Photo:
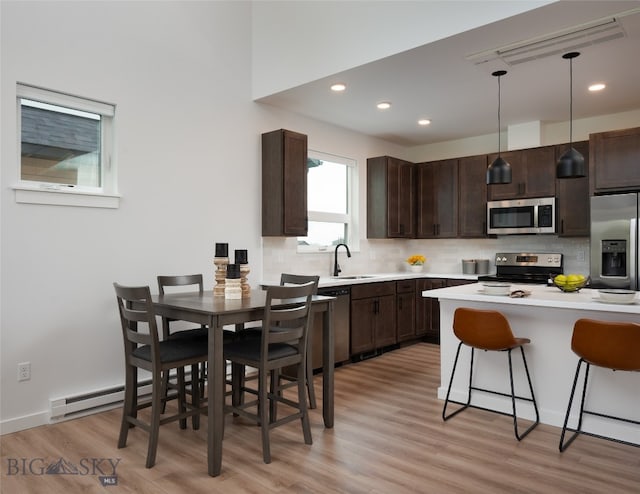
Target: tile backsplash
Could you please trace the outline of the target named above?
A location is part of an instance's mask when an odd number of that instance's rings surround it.
[[[343,274],[389,273],[407,271],[405,259],[414,254],[423,254],[427,259],[424,273],[453,274],[462,273],[462,259],[490,259],[489,273],[495,272],[494,256],[498,252],[561,252],[564,258],[564,272],[589,273],[589,237],[569,238],[562,238],[552,235],[519,235],[517,236],[503,236],[493,239],[361,239],[358,251],[351,249],[352,257],[348,258],[343,248],[339,249],[338,260]],[[333,249],[322,253],[297,253],[297,238],[271,237],[263,237],[263,281],[277,281],[282,272],[328,276],[332,274],[334,255]]]

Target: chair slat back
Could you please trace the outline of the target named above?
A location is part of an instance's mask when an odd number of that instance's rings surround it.
[[[319,281],[320,276],[316,275],[301,275],[285,273],[281,273],[280,285],[293,284],[305,284],[309,282],[314,282],[314,294],[317,294]]]
[[[128,358],[138,345],[150,345],[153,357],[159,353],[159,337],[155,314],[151,298],[149,286],[133,287],[124,286],[114,283],[119,311],[125,349],[125,355]]]
[[[299,351],[303,353],[307,341],[310,323],[310,316],[312,296],[317,289],[317,284],[312,281],[307,283],[281,286],[269,286],[265,288],[267,292],[265,313],[263,321],[263,352],[271,343],[287,343],[298,347]],[[268,328],[276,328],[276,331],[266,330]]]
[[[582,318],[575,322],[572,338],[571,347],[575,354],[587,362],[594,365],[615,370],[640,371],[640,324],[629,322],[622,322],[602,321]]]
[[[203,274],[193,274],[191,275],[163,275],[157,276],[158,287],[160,295],[165,295],[165,287],[183,287],[193,285],[197,286],[200,293],[203,293]]]
[[[192,286],[197,288],[201,295],[203,292],[203,274],[193,274],[191,275],[161,275],[157,276],[159,294],[164,296],[166,287],[187,287]],[[163,317],[162,318],[163,340],[168,339],[171,331],[171,326],[170,324],[174,319]],[[206,327],[203,324],[202,327]]]
[[[490,350],[499,350],[511,348],[516,344],[516,342],[508,322],[504,315],[497,311],[466,308],[458,308],[454,313],[453,329],[455,334],[463,343],[476,348]]]

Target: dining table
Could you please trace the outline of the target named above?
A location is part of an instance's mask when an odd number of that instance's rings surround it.
[[[266,299],[266,290],[251,290],[250,295],[240,299],[227,299],[223,296],[214,295],[213,291],[173,293],[152,296],[155,312],[159,316],[205,325],[208,329],[208,367],[209,371],[207,409],[207,456],[208,472],[210,476],[220,476],[222,464],[222,447],[224,428],[225,383],[226,365],[223,354],[223,327],[232,325],[239,328],[246,323],[262,320],[265,311]],[[332,428],[334,424],[334,338],[332,322],[335,297],[314,295],[312,299],[312,312],[322,312],[322,343],[323,347],[322,386],[322,411],[325,428]],[[286,306],[286,299],[271,304],[275,306]]]

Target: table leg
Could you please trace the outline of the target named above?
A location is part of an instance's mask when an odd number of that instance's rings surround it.
[[[223,356],[223,327],[217,327],[216,321],[212,320],[209,326],[208,339],[208,367],[209,371],[208,382],[208,430],[207,434],[208,462],[208,472],[210,476],[217,476],[221,474],[224,413],[224,391],[223,386],[224,382],[225,362]]]
[[[334,334],[332,325],[333,317],[333,310],[334,302],[330,300],[327,311],[323,312],[323,413],[324,423],[326,428],[332,428],[334,424],[334,369],[335,365],[334,344]]]

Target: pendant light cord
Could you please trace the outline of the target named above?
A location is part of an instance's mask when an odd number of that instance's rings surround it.
[[[571,149],[572,145],[573,121],[572,115],[573,109],[572,92],[573,82],[572,65],[573,63],[573,58],[570,58],[570,139],[569,144]]]
[[[501,77],[508,72],[503,70],[493,71],[492,76],[497,77],[498,81],[498,142],[498,158],[502,157],[501,156],[501,97]]]
[[[502,156],[501,155],[501,76],[498,76],[498,132],[498,157]]]

